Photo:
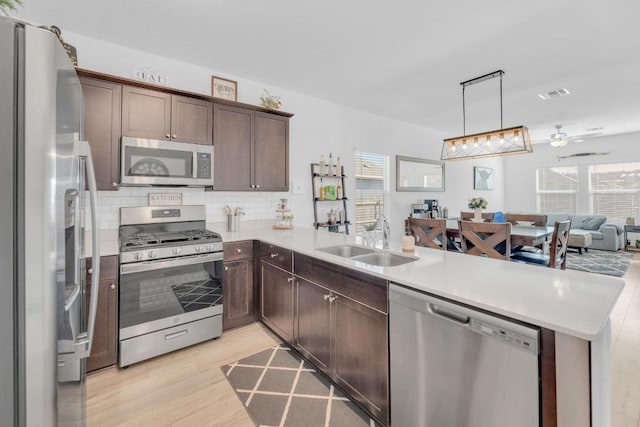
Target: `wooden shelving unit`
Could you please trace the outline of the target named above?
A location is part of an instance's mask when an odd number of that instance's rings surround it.
[[[314,211],[314,226],[316,230],[320,228],[326,228],[332,232],[341,232],[343,229],[346,234],[349,234],[349,227],[352,223],[348,220],[347,201],[350,200],[346,197],[345,182],[344,167],[341,166],[340,175],[319,174],[319,163],[311,163],[311,169],[312,191]],[[318,220],[318,205],[325,205],[330,208],[332,204],[339,206],[340,202],[345,214],[345,218],[344,222],[337,221],[335,224],[330,224],[326,221],[322,222]],[[320,200],[317,190],[320,184],[320,179],[322,179],[324,184],[332,185],[340,183],[342,190],[342,198],[334,200]]]

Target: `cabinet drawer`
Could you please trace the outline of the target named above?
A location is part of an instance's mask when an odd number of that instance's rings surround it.
[[[100,266],[100,280],[113,280],[117,279],[118,267],[118,256],[107,256],[101,257]],[[87,280],[91,280],[92,276],[92,258],[86,258]]]
[[[253,241],[249,240],[250,241],[230,242],[225,242],[223,245],[223,257],[225,262],[234,261],[253,257]]]
[[[295,253],[295,274],[301,277],[326,287],[331,290],[346,296],[364,304],[379,310],[384,313],[388,313],[388,302],[387,281],[383,279],[323,261],[307,256]]]
[[[264,243],[260,243],[259,256],[261,260],[290,272],[293,268],[292,264],[293,260],[293,252],[275,245]]]

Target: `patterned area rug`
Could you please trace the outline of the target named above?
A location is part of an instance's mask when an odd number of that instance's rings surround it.
[[[366,414],[319,374],[296,353],[285,346],[279,345],[243,359],[221,367],[224,374],[257,426],[264,427],[278,426],[293,427],[355,427],[378,426]]]
[[[580,256],[577,252],[569,251],[567,254],[567,268],[595,273],[604,274],[620,277],[624,275],[628,268],[633,257],[632,253],[621,251],[616,251],[618,252],[589,249],[588,252],[583,252]]]

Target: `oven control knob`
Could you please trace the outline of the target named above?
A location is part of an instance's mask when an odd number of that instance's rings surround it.
[[[202,249],[200,245],[196,245],[198,246],[195,246],[195,252],[199,252],[197,253],[201,252]]]
[[[138,252],[137,251],[134,255],[134,259],[136,260],[140,260],[143,259],[144,255],[142,253]]]
[[[180,248],[177,247],[173,249],[173,254],[176,255],[180,254],[181,251]]]
[[[213,245],[211,244],[207,244],[206,246],[206,250],[208,251],[212,251],[213,249]]]
[[[150,258],[154,258],[156,255],[155,251],[151,250],[149,251],[148,252],[148,257]]]

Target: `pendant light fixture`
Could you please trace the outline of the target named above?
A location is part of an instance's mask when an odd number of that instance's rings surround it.
[[[450,160],[485,157],[532,152],[532,147],[528,129],[522,126],[503,128],[502,76],[506,73],[502,70],[498,70],[491,73],[459,83],[462,87],[463,111],[463,135],[459,137],[444,139],[441,157],[442,160]],[[466,117],[465,90],[468,86],[492,79],[500,77],[500,129],[468,135],[466,133]]]

